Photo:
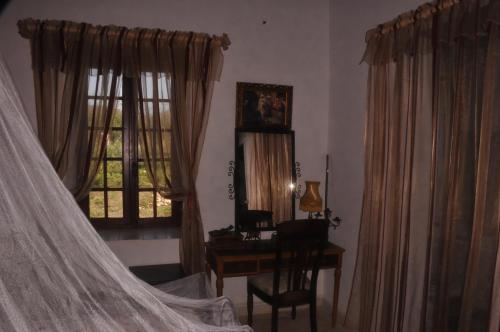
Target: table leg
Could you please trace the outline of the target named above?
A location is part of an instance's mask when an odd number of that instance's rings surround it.
[[[216,264],[214,272],[215,272],[216,278],[216,293],[218,297],[223,295],[223,286],[224,268],[223,261],[222,261],[218,258],[216,258]]]
[[[332,312],[332,327],[335,327],[336,323],[337,316],[337,312],[338,300],[340,283],[341,273],[341,269],[342,268],[338,267],[335,269],[334,278],[334,289],[333,293]]]
[[[217,273],[216,286],[217,295],[218,297],[223,295],[223,280],[222,275],[221,275]]]
[[[211,281],[211,267],[207,260],[205,264],[206,274],[207,276],[209,281]]]

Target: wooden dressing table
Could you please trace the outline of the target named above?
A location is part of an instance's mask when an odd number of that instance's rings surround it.
[[[275,242],[272,240],[253,240],[251,241],[243,241],[229,244],[224,246],[214,245],[210,242],[205,242],[206,258],[206,272],[210,279],[211,275],[211,270],[213,270],[216,276],[216,280],[217,296],[222,296],[223,292],[223,278],[238,277],[253,275],[260,273],[273,272],[275,253]],[[329,242],[324,252],[324,256],[321,263],[320,268],[323,269],[335,268],[334,279],[332,315],[332,327],[334,327],[336,322],[338,300],[342,263],[342,257],[344,249],[334,244]]]

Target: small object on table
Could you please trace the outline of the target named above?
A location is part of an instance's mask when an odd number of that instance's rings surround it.
[[[213,238],[227,235],[233,233],[234,226],[232,225],[230,225],[230,226],[216,230],[211,231],[209,232],[209,236]]]
[[[209,240],[214,246],[219,247],[233,246],[234,244],[242,241],[243,237],[241,233],[233,231],[234,228],[231,224],[230,226],[218,230],[214,230],[209,232]]]
[[[304,195],[300,199],[299,209],[305,212],[308,212],[308,219],[313,219],[313,213],[322,211],[322,199],[319,193],[319,187],[320,181],[306,181],[306,191]]]
[[[245,240],[260,240],[261,238],[261,232],[259,231],[248,231],[244,239]]]

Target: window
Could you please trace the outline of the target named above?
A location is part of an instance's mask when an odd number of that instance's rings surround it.
[[[115,107],[107,142],[106,152],[85,204],[90,221],[97,227],[158,225],[173,225],[178,223],[180,212],[180,203],[171,201],[162,197],[153,187],[146,170],[145,162],[142,156],[138,142],[139,126],[137,106],[135,108],[132,96],[132,79],[120,76]],[[143,98],[137,102],[143,104],[148,111],[157,106],[166,115],[167,123],[162,123],[162,135],[169,146],[167,150],[171,151],[170,102],[167,89],[169,81],[165,75],[160,75],[158,85],[160,96],[156,106],[152,94],[153,87],[151,74],[143,73]],[[88,91],[89,124],[92,120],[94,103],[98,104],[107,102],[107,97],[92,91]],[[98,78],[100,85],[102,77],[98,77],[97,71],[91,71],[89,78],[89,90],[95,89],[95,83]],[[102,91],[101,86],[98,86],[96,91]],[[109,91],[112,82],[109,82]]]

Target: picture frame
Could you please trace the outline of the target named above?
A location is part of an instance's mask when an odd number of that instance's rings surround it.
[[[241,129],[247,129],[260,130],[264,129],[289,130],[291,129],[292,112],[293,86],[268,84],[237,82],[236,124],[236,128]]]

